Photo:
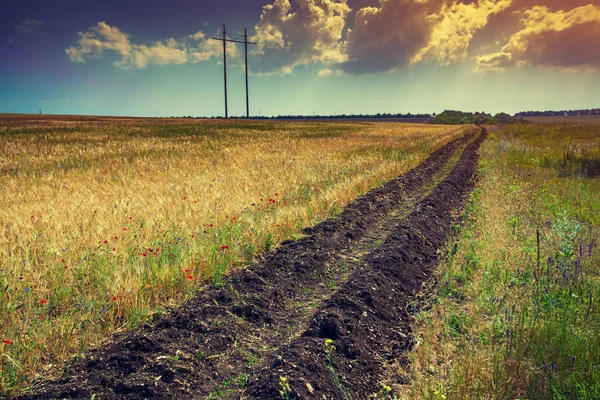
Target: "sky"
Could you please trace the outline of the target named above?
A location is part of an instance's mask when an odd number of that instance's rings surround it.
[[[168,0],[2,0],[0,7],[0,112],[96,115],[151,116],[220,116],[224,114],[222,43],[211,38],[222,35],[223,23],[230,38],[241,39],[245,27],[253,44],[249,46],[251,115],[281,115],[401,113],[438,113],[446,109],[467,111],[504,112],[600,108],[600,0]],[[245,115],[244,45],[229,43],[227,47],[229,115]]]

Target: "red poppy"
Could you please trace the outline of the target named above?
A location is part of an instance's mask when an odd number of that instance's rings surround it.
[[[275,193],[275,196],[278,196],[278,193]]]
[[[3,342],[4,344],[9,345],[11,344],[11,341],[8,339],[4,339]]]
[[[116,248],[114,247],[113,246],[112,251],[116,251]]]
[[[155,252],[159,252],[160,250],[161,249],[157,248],[156,247]]]
[[[142,256],[145,257],[147,256],[147,253],[142,253]]]
[[[112,300],[115,301],[117,300],[117,297],[115,296],[113,296]]]
[[[118,238],[118,236],[115,236],[114,239],[117,240]]]
[[[46,305],[47,304],[47,300],[45,299],[41,299],[40,303],[43,305]]]
[[[193,276],[192,275],[188,275],[186,278],[190,280],[193,280]]]
[[[44,318],[44,315],[40,315],[40,319],[43,320],[44,320],[45,316]]]
[[[184,271],[185,273],[189,273],[189,269],[185,269]]]
[[[106,244],[109,242],[106,240],[105,239],[103,243]]]
[[[123,231],[127,231],[127,228],[125,227],[123,227]]]
[[[67,265],[65,265],[64,268],[67,269],[70,267]]]
[[[222,250],[229,249],[229,246],[227,245],[222,245],[221,248]]]

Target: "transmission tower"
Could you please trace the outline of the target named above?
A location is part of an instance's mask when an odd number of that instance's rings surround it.
[[[227,48],[226,46],[227,42],[238,43],[243,43],[245,51],[245,71],[246,93],[246,118],[250,118],[249,113],[249,96],[248,73],[248,44],[253,44],[254,45],[258,43],[248,41],[247,30],[245,27],[244,34],[244,40],[242,41],[230,38],[227,37],[225,24],[223,26],[222,37],[213,37],[214,40],[218,40],[223,42],[223,54],[224,76],[224,88],[225,110],[225,118],[228,118],[228,105],[227,82],[227,58],[226,54]]]

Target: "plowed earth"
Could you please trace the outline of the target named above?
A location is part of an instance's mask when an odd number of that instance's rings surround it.
[[[159,317],[138,331],[115,339],[113,343],[92,351],[83,359],[70,363],[59,380],[37,383],[35,391],[22,399],[75,398],[119,399],[166,398],[202,399],[209,398],[281,399],[281,377],[287,378],[289,398],[364,399],[381,392],[383,383],[403,378],[394,375],[392,365],[406,363],[405,354],[411,346],[410,309],[438,261],[438,251],[443,245],[472,186],[478,158],[477,150],[485,137],[483,133],[467,135],[444,146],[418,167],[357,199],[337,217],[305,230],[305,237],[295,241],[285,242],[254,265],[230,275],[222,287],[207,286],[186,304]]]

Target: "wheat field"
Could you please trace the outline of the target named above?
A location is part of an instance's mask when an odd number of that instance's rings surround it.
[[[431,152],[472,128],[384,123],[244,122],[130,119],[87,119],[11,120],[5,117],[6,132],[0,136],[0,337],[0,390],[5,391],[26,387],[33,377],[53,373],[61,362],[108,339],[116,331],[135,328],[166,308],[182,303],[204,284],[221,284],[223,276],[234,268],[241,268],[283,240],[298,237],[302,229],[340,212],[351,200],[423,161]]]

